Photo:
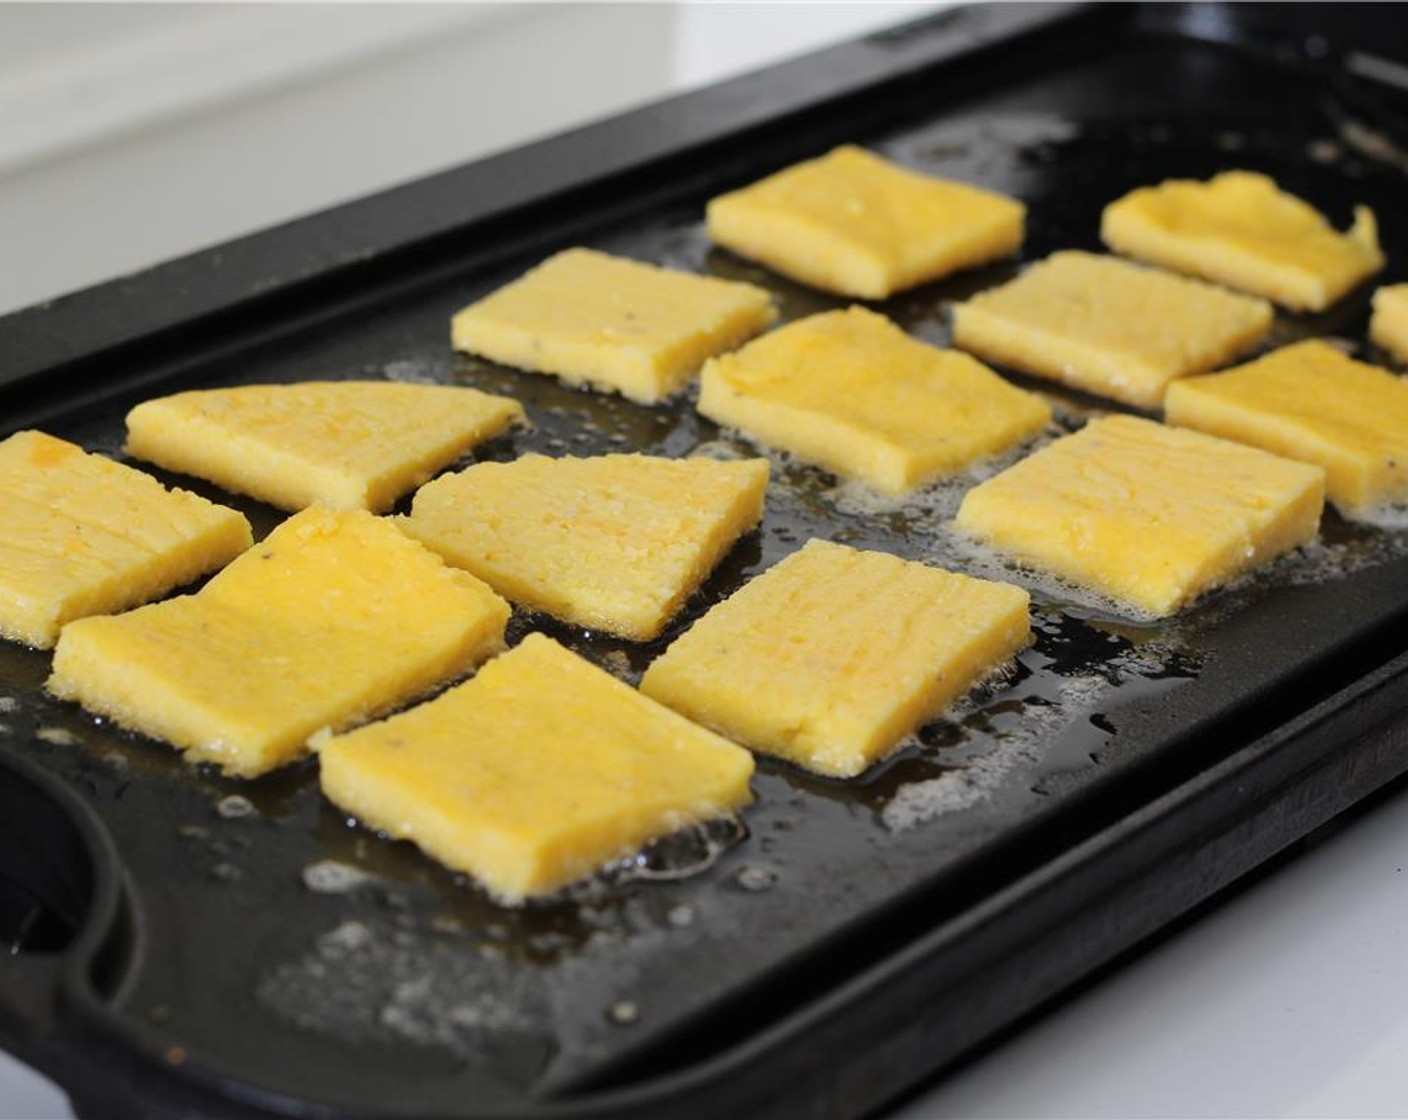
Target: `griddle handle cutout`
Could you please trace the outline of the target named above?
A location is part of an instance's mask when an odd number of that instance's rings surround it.
[[[71,791],[17,757],[0,760],[0,1046],[38,1065],[56,1029],[61,988],[76,975],[91,977],[103,946],[108,943],[119,912],[121,872],[111,840],[86,805]]]

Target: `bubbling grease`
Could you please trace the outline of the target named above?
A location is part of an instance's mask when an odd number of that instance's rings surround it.
[[[1351,521],[1390,531],[1408,530],[1408,502],[1394,501],[1362,507],[1351,512],[1341,511],[1341,515]]]
[[[347,920],[320,935],[307,953],[271,971],[256,988],[259,1001],[301,1026],[360,1042],[390,1037],[416,1045],[445,1048],[467,1059],[485,1059],[487,1044],[514,1034],[537,1034],[547,1029],[548,1013],[536,981],[504,967],[493,954],[464,953],[461,947],[411,936],[397,937],[356,920]]]
[[[1060,679],[1055,700],[1040,704],[1027,704],[1017,728],[1003,733],[986,750],[954,763],[954,768],[934,778],[902,784],[880,812],[881,823],[893,833],[909,830],[943,815],[969,809],[986,801],[1017,772],[1027,773],[1041,760],[1043,745],[1063,729],[1092,714],[1118,686],[1107,677],[1094,673]],[[962,717],[964,711],[959,707],[950,716]]]

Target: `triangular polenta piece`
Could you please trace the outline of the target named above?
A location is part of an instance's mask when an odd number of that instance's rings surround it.
[[[712,241],[785,275],[828,292],[868,299],[884,299],[897,292],[1013,253],[1023,241],[1026,207],[1014,199],[961,182],[926,175],[853,145],[844,145],[823,156],[790,166],[750,185],[712,199],[707,206],[707,230]]]
[[[215,763],[232,776],[254,777],[296,759],[313,733],[325,728],[342,729],[383,713],[456,677],[501,650],[510,606],[481,582],[445,563],[382,519],[365,512],[311,508],[287,520],[195,593],[112,616],[81,619],[65,626],[57,644],[49,690],[123,726],[172,743],[193,760]]]
[[[45,649],[53,647],[61,627],[73,619],[121,611],[156,598],[230,561],[252,543],[251,529],[243,515],[183,490],[167,489],[146,473],[38,431],[21,431],[0,442],[0,637]]]
[[[748,752],[658,704],[539,633],[529,635],[511,651],[491,660],[470,680],[417,707],[358,731],[317,741],[322,789],[333,802],[368,826],[416,844],[454,870],[472,873],[501,901],[511,904],[556,890],[688,824],[716,818],[748,803],[754,763]]]
[[[1030,642],[1029,593],[1009,584],[970,577],[879,552],[813,539],[711,609],[652,663],[641,683],[642,693],[737,742],[832,777],[852,778],[894,749],[906,734],[937,714]]]
[[[1203,373],[1226,363],[1258,343],[1272,325],[1274,314],[1271,304],[1202,282],[1107,256],[1070,250],[1055,253],[1027,268],[1011,282],[981,292],[953,308],[953,344],[986,361],[1146,409],[1158,408],[1168,385],[1177,378]]]
[[[1130,416],[1114,415],[1092,420],[1077,433],[1057,440],[967,492],[953,524],[1024,566],[1053,574],[1106,598],[1122,612],[1147,619],[1166,617],[1202,595],[1310,541],[1316,536],[1325,494],[1324,470],[1223,439]]]
[[[338,509],[366,508],[378,513],[481,442],[524,419],[518,402],[463,387],[372,381],[343,381],[269,385],[190,391],[145,402],[127,414],[127,453],[172,470],[206,479],[229,490],[247,494],[284,509],[297,510],[315,504]]]
[[[614,391],[640,403],[654,404],[682,390],[704,360],[732,348],[768,327],[778,317],[768,292],[754,285],[665,268],[583,248],[562,250],[515,281],[456,313],[451,324],[453,347],[508,366],[559,377],[567,383]]]
[[[1165,399],[1166,421],[1324,468],[1327,495],[1347,518],[1374,520],[1408,502],[1408,382],[1381,368],[1352,359],[1323,340],[1310,339],[1279,349],[1232,370],[1173,383]]]
[[[858,306],[806,317],[767,334],[732,353],[709,361],[702,371],[698,410],[705,416],[847,478],[859,479],[885,493],[899,495],[933,479],[953,474],[982,458],[996,455],[1037,434],[1050,420],[1050,408],[1038,395],[1015,388],[967,354],[933,347],[909,336],[889,319]]]
[[[1321,311],[1385,265],[1373,212],[1366,206],[1356,206],[1352,228],[1341,234],[1309,203],[1280,189],[1271,177],[1237,170],[1220,173],[1206,182],[1176,179],[1135,190],[1107,206],[1102,216],[1101,237],[1114,251],[1269,299],[1296,311]]]
[[[582,626],[638,640],[654,639],[739,537],[760,520],[769,468],[765,459],[724,462],[708,459],[669,460],[636,454],[554,459],[528,454],[512,463],[481,463],[427,485],[417,493],[411,515],[401,526],[455,565],[463,567],[518,604]]]

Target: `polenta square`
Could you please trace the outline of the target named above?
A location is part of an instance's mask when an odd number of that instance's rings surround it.
[[[1372,304],[1373,309],[1370,325],[1370,336],[1373,342],[1382,347],[1398,362],[1408,364],[1408,284],[1398,284],[1381,288],[1374,293]]]
[[[314,507],[290,518],[195,594],[143,607],[116,617],[83,619],[65,626],[56,649],[49,690],[130,729],[170,742],[195,760],[212,762],[235,776],[254,777],[299,757],[313,732],[358,723],[450,680],[501,649],[509,605],[469,574],[455,570],[386,521],[363,511],[330,511]]]
[[[488,662],[471,680],[408,712],[317,744],[322,788],[328,798],[368,826],[410,841],[452,869],[472,874],[500,901],[511,904],[557,890],[681,827],[725,815],[750,801],[749,783],[754,767],[748,752],[666,709],[542,635],[530,634],[513,650]]]
[[[574,624],[638,640],[654,639],[740,537],[761,519],[769,468],[766,460],[723,462],[703,458],[674,460],[635,454],[556,459],[530,454],[508,463],[481,463],[422,487],[401,527],[454,564],[468,570],[514,602]]]
[[[754,184],[712,199],[707,208],[707,231],[714,242],[796,280],[830,292],[867,299],[884,299],[895,292],[1015,253],[1024,236],[1025,207],[1014,199],[960,182],[939,179],[902,167],[860,147],[845,145],[824,156],[789,167]]]
[[[1356,207],[1354,225],[1341,234],[1310,204],[1280,190],[1269,176],[1243,171],[1227,171],[1207,181],[1173,180],[1136,190],[1106,207],[1102,220],[1102,240],[1118,252],[1267,298],[1295,311],[1322,310],[1384,265],[1374,214],[1366,207]]]
[[[1124,415],[1092,420],[1082,431],[1051,444],[967,493],[955,524],[1018,561],[1091,589],[1135,614],[1150,617],[1168,616],[1200,595],[1312,539],[1316,532],[1325,494],[1322,469],[1206,435]]]
[[[1040,397],[1013,387],[968,355],[939,349],[913,339],[883,316],[856,307],[806,318],[757,339],[735,353],[711,360],[702,371],[699,412],[719,423],[845,477],[858,479],[888,494],[901,494],[937,477],[953,474],[976,460],[997,454],[1038,433],[1050,421],[1050,408]]]
[[[690,718],[756,750],[775,755],[824,775],[853,777],[894,749],[900,740],[1030,643],[1029,597],[1022,588],[961,575],[891,556],[814,539],[710,610],[649,667],[641,683],[642,692]]]
[[[690,274],[580,248],[560,252],[512,283],[457,313],[451,322],[454,348],[528,371],[556,375],[568,383],[615,391],[640,403],[655,403],[683,389],[705,359],[735,346],[774,323],[777,315],[768,292],[749,284]]]
[[[1228,362],[1258,342],[1267,332],[1273,319],[1272,307],[1263,300],[1237,295],[1211,285],[1099,255],[1066,250],[1033,265],[1010,283],[979,294],[954,308],[953,334],[956,345],[992,362],[1142,408],[1157,408],[1168,384],[1176,378],[1207,371]]]
[[[38,431],[21,431],[0,442],[0,637],[45,649],[53,646],[63,625],[76,618],[124,610],[155,598],[227,563],[251,544],[251,528],[243,515],[180,489],[169,490],[147,474]]]
[[[1408,384],[1386,370],[1352,359],[1320,340],[1311,340],[1283,348],[1253,362],[1219,373],[1191,379],[1171,385],[1165,404],[1167,422],[1205,432],[1318,466],[1325,469],[1327,496],[1346,516],[1372,515],[1376,507],[1408,502]]]
[[[386,510],[399,498],[485,440],[524,420],[523,408],[515,401],[464,387],[344,380],[189,391],[144,402],[128,412],[126,451],[164,468],[204,479],[291,511],[319,503],[327,508]]]

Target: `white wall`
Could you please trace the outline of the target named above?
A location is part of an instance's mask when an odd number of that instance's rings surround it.
[[[157,5],[0,6],[0,271],[0,313],[361,195],[646,101],[669,88],[673,8],[661,5],[270,5],[189,7]],[[53,40],[71,35],[63,50]]]

